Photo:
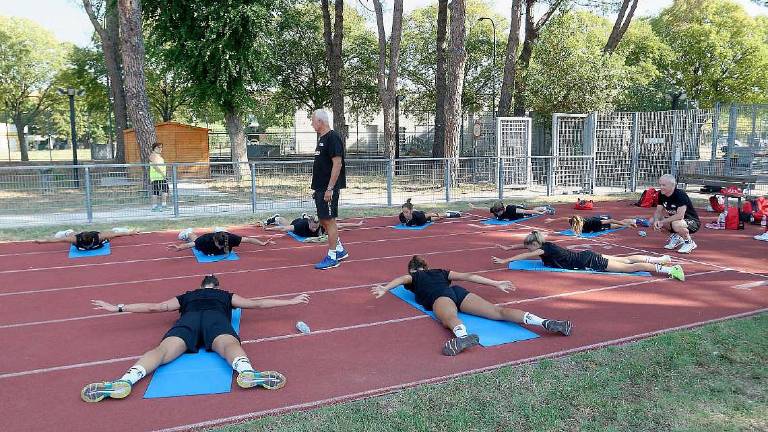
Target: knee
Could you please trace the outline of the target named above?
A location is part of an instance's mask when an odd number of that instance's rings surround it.
[[[671,223],[672,227],[675,231],[681,231],[687,228],[687,227],[684,221],[680,220],[676,220]]]

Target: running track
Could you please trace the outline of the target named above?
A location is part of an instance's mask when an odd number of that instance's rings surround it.
[[[111,256],[69,260],[62,244],[0,243],[0,334],[4,348],[0,357],[0,413],[8,431],[109,429],[114,430],[187,430],[375,395],[466,374],[621,343],[676,329],[768,311],[768,276],[765,256],[768,244],[750,239],[758,231],[713,231],[704,229],[695,237],[700,247],[690,256],[672,255],[686,268],[686,283],[651,277],[511,272],[491,263],[490,255],[509,256],[493,245],[516,243],[534,227],[547,231],[563,229],[564,221],[541,217],[519,226],[491,227],[478,224],[486,216],[479,209],[461,219],[438,223],[422,231],[399,231],[386,227],[394,222],[394,217],[368,219],[363,228],[342,231],[342,238],[351,254],[341,267],[320,273],[311,266],[324,255],[325,245],[299,243],[285,236],[276,237],[277,245],[267,249],[248,244],[238,249],[241,261],[198,264],[188,252],[168,252],[165,245],[175,241],[175,232],[160,232],[115,240]],[[287,297],[306,292],[312,294],[311,304],[244,312],[241,333],[246,351],[257,368],[281,370],[288,378],[287,386],[279,391],[233,389],[230,394],[147,400],[141,398],[150,379],[139,382],[128,399],[87,405],[78,398],[81,387],[89,382],[117,377],[157,341],[176,318],[176,314],[112,314],[91,309],[89,299],[102,299],[113,303],[160,302],[197,286],[202,275],[213,272],[219,275],[223,287],[249,297]],[[376,301],[369,291],[370,287],[405,273],[405,265],[413,254],[426,255],[432,267],[477,272],[492,278],[511,280],[519,289],[509,295],[490,287],[465,285],[492,302],[528,310],[544,317],[571,319],[575,333],[569,338],[541,333],[541,338],[489,348],[478,347],[451,359],[439,353],[449,333],[433,321],[390,294]],[[632,229],[589,240],[550,236],[566,246],[591,249],[604,254],[662,253],[665,237],[652,233],[642,239]],[[611,203],[595,211],[621,217],[651,213],[623,203]],[[307,322],[314,331],[307,335],[297,334],[293,326],[298,319]],[[244,227],[233,232],[263,235],[263,231]],[[570,214],[570,209],[559,207],[557,219]],[[703,213],[703,224],[711,217]]]

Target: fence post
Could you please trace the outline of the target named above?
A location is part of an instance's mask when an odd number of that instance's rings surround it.
[[[714,108],[713,118],[712,123],[712,135],[711,154],[710,161],[715,161],[717,154],[719,139],[719,130],[720,108],[720,102],[716,102]]]
[[[584,151],[588,153],[589,158],[587,159],[587,163],[590,164],[589,168],[589,193],[594,194],[595,192],[597,171],[596,168],[596,140],[597,118],[597,113],[593,112],[588,115],[585,120],[584,135]]]
[[[735,104],[731,104],[729,114],[729,124],[728,129],[727,148],[725,162],[725,174],[729,176],[732,172],[732,166],[733,150],[735,143],[736,136],[737,118],[737,108]]]
[[[444,174],[445,194],[445,198],[446,202],[451,202],[451,186],[452,180],[451,175],[452,159],[446,158],[444,161]]]
[[[257,202],[256,183],[256,179],[255,162],[249,162],[249,164],[251,175],[251,199],[252,213],[256,213],[257,209]]]
[[[178,184],[178,180],[177,163],[172,163],[171,166],[171,176],[173,192],[172,198],[173,204],[174,217],[179,217],[179,201]]]
[[[749,145],[753,152],[759,149],[758,141],[756,132],[757,114],[757,105],[752,104],[751,125],[751,132],[750,141]]]
[[[552,147],[551,145],[552,155],[549,161],[549,166],[547,188],[547,195],[549,196],[554,195],[556,177],[555,172],[557,168],[557,157],[559,149],[558,120],[557,114],[552,114]]]
[[[630,152],[631,156],[630,167],[630,191],[635,193],[637,189],[639,158],[639,112],[632,112],[632,124],[631,135]]]
[[[393,192],[393,188],[394,166],[393,159],[389,158],[387,162],[387,175],[386,179],[387,185],[387,206],[390,207],[392,206]]]
[[[84,167],[85,181],[85,204],[88,224],[93,222],[92,195],[90,171],[90,167]]]
[[[504,195],[504,161],[502,157],[497,157],[497,170],[498,178],[497,176],[498,190],[498,199],[503,201]]]
[[[679,110],[675,110],[673,113],[673,133],[672,146],[670,172],[673,176],[677,177],[677,161],[679,160],[680,142],[680,135],[679,126],[680,128]]]

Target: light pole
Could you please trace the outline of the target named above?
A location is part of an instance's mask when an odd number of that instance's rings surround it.
[[[83,95],[85,91],[72,88],[63,89],[65,88],[58,88],[58,93],[62,95],[67,95],[69,98],[70,118],[71,136],[71,140],[73,152],[73,165],[76,165],[73,169],[74,178],[77,186],[79,187],[79,177],[78,170],[76,166],[78,164],[77,153],[76,127],[75,124],[75,112],[74,97]]]
[[[493,19],[489,17],[481,17],[477,21],[487,20],[491,22],[493,30],[493,39],[492,62],[492,102],[491,106],[492,110],[492,118],[496,117],[495,107],[496,89],[496,48],[497,46],[496,29],[495,23]]]

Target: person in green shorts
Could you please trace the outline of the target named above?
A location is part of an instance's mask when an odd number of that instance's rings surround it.
[[[149,174],[152,190],[152,200],[153,204],[152,211],[164,211],[167,207],[168,193],[169,191],[167,179],[165,161],[161,154],[163,146],[161,143],[153,143],[152,150],[149,158],[150,162]]]

